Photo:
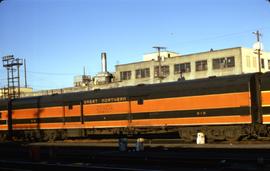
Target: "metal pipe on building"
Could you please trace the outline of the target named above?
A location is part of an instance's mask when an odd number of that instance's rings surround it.
[[[102,68],[102,72],[107,72],[107,65],[106,52],[102,52],[101,54]]]

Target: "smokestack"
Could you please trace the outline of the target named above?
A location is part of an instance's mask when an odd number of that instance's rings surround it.
[[[106,52],[102,52],[101,54],[102,68],[102,72],[107,72],[107,63],[106,56]]]

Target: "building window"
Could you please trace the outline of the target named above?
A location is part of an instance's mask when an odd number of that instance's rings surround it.
[[[145,69],[140,69],[136,70],[136,78],[143,78],[150,77],[150,69],[148,68],[143,68]]]
[[[213,59],[213,69],[218,69],[225,68],[226,67],[226,63],[225,58],[216,58],[218,59]]]
[[[264,61],[264,59],[261,59],[261,68],[265,68]]]
[[[246,61],[247,67],[251,67],[250,60],[250,56],[246,56]]]
[[[183,73],[191,72],[191,70],[190,63],[184,63],[180,64],[175,64],[174,67],[174,74],[178,74],[182,72]]]
[[[253,65],[253,68],[257,68],[257,64],[258,66],[257,62],[257,58],[255,57],[253,57],[253,63],[252,61]]]
[[[227,63],[226,61],[226,67],[235,67],[235,59],[232,55],[232,57],[227,57],[226,59]]]
[[[165,77],[167,77],[168,76],[170,72],[169,71],[169,66],[167,65],[163,66],[161,66],[161,75],[160,76]],[[155,66],[154,71],[154,77],[158,77],[160,75],[158,74],[159,70],[159,66]]]
[[[219,58],[213,59],[213,69],[219,69],[233,67],[235,66],[235,61],[234,57],[227,57],[225,58]]]
[[[200,61],[196,61],[196,71],[203,71],[207,70],[207,60],[204,60]]]
[[[270,71],[270,60],[268,60],[268,68]]]
[[[124,72],[120,72],[120,78],[121,82],[123,80],[130,80],[131,78],[131,71],[122,71]]]

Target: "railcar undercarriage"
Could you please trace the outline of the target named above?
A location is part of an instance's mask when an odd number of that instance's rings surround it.
[[[82,129],[70,129],[34,130],[14,130],[12,134],[12,141],[26,141],[31,142],[50,141],[72,139],[84,139],[88,138],[93,139],[126,138],[134,138],[157,139],[178,139],[186,143],[192,143],[196,141],[197,133],[200,132],[204,133],[206,138],[206,142],[218,142],[229,141],[231,142],[252,140],[270,138],[270,126],[266,125],[258,124],[255,125],[248,124],[244,125],[231,125],[215,126],[217,125],[209,126],[199,126],[167,127],[140,127],[114,128],[110,128]],[[0,141],[8,140],[8,132],[3,130],[0,134]]]

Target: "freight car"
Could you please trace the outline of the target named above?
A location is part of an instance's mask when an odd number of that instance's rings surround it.
[[[0,101],[0,135],[3,140],[9,135],[18,139],[44,141],[53,139],[82,138],[90,137],[94,138],[117,137],[142,137],[146,138],[177,137],[187,141],[191,141],[195,140],[197,132],[203,132],[209,140],[238,140],[248,138],[269,137],[270,111],[270,73],[255,73],[220,77],[213,77],[202,79],[181,81],[148,85],[142,85],[91,91],[22,98],[10,100],[4,100]]]

